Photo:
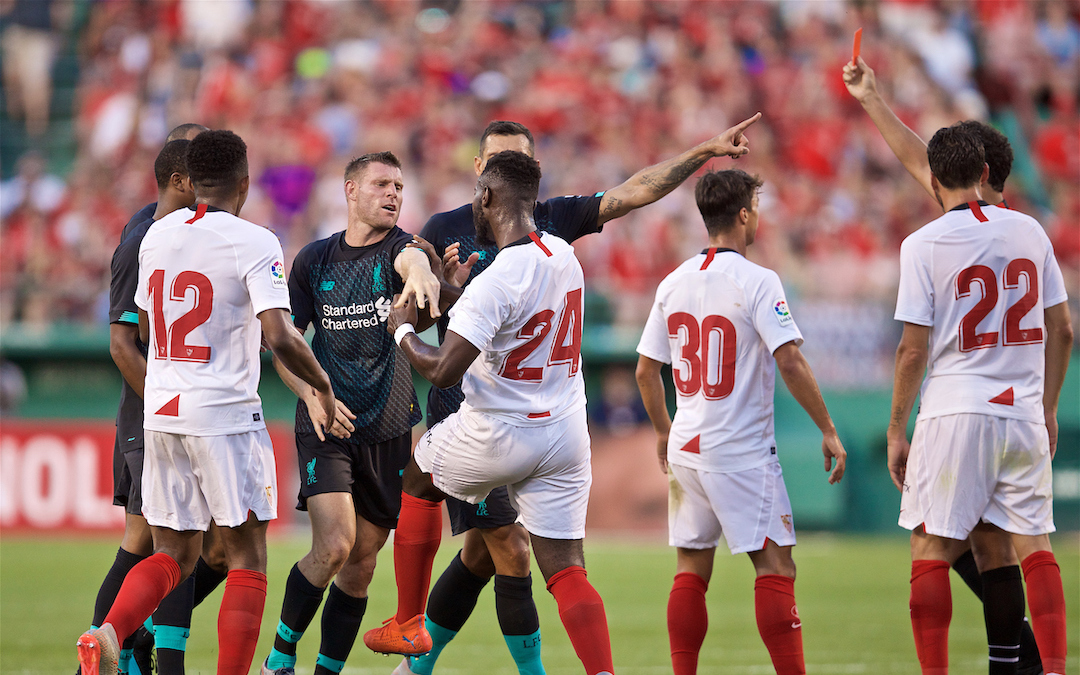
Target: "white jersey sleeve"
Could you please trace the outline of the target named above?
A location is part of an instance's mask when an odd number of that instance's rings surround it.
[[[275,236],[267,230],[264,236],[253,237],[243,260],[239,261],[241,268],[241,275],[247,287],[255,316],[268,309],[285,309],[291,311],[288,287],[285,276],[284,257],[280,244]]]
[[[796,346],[802,346],[803,338],[789,310],[781,281],[776,273],[771,270],[763,269],[764,273],[761,278],[761,283],[753,290],[757,293],[750,299],[753,303],[752,320],[758,334],[767,347],[770,354],[781,346],[790,342],[795,342]]]
[[[510,290],[500,283],[501,279],[495,275],[479,275],[465,289],[450,311],[447,329],[457,334],[468,341],[479,350],[483,351],[489,348],[492,340],[511,314],[514,305]]]
[[[637,349],[638,353],[657,362],[670,364],[672,361],[667,324],[664,308],[664,301],[667,285],[665,280],[658,287],[655,299],[641,336]]]
[[[1043,267],[1043,279],[1044,307],[1049,308],[1067,301],[1068,297],[1063,277],[1052,247],[1048,241]]]
[[[930,257],[920,250],[925,244],[918,238],[910,236],[903,241],[900,251],[900,278],[895,315],[896,320],[923,326],[934,326],[934,287],[930,265]]]

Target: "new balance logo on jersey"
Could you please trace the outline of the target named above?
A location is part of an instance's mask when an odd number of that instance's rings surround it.
[[[307,476],[307,485],[312,485],[317,482],[317,478],[315,474],[315,465],[318,458],[313,458],[310,462],[306,464]]]
[[[319,291],[328,291],[332,290],[335,286],[335,281],[331,280],[324,280],[319,283],[318,288]]]
[[[330,330],[342,330],[378,327],[386,321],[392,305],[392,301],[381,296],[376,300],[365,304],[356,303],[345,306],[336,306],[324,303],[321,308],[323,317],[320,323],[323,328]],[[332,317],[344,317],[339,320]]]

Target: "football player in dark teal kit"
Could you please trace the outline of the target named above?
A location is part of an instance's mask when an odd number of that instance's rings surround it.
[[[313,353],[330,376],[339,404],[335,420],[324,419],[309,387],[275,361],[282,378],[298,396],[295,429],[301,481],[298,509],[307,510],[312,522],[313,549],[291,568],[274,646],[262,668],[262,673],[292,673],[296,662],[296,644],[313,619],[328,585],[330,591],[322,614],[320,647],[314,671],[318,675],[340,672],[353,645],[367,602],[367,594],[377,555],[397,522],[401,499],[401,472],[411,457],[411,429],[421,418],[409,364],[384,327],[394,294],[412,295],[437,318],[439,281],[431,270],[432,261],[421,249],[407,246],[414,238],[396,226],[402,203],[403,182],[400,161],[390,152],[367,154],[350,162],[345,171],[345,193],[349,214],[348,229],[306,246],[296,256],[288,282],[295,325],[301,332],[314,325]]]

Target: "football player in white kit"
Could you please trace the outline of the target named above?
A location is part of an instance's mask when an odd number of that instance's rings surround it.
[[[478,243],[494,242],[500,250],[490,268],[464,289],[450,313],[448,329],[441,348],[425,344],[414,333],[415,307],[411,302],[392,311],[387,325],[417,371],[436,386],[447,387],[461,380],[465,399],[460,409],[426,432],[404,474],[404,491],[411,496],[436,502],[449,495],[476,505],[494,489],[506,485],[522,524],[529,533],[537,562],[559,606],[560,616],[588,675],[614,672],[603,601],[586,578],[582,545],[591,477],[590,450],[580,358],[583,303],[583,272],[571,246],[557,236],[536,231],[533,215],[541,174],[538,162],[522,152],[504,151],[491,157],[479,178],[472,207]],[[495,586],[513,587],[520,593],[531,593],[527,555],[484,531],[496,567]],[[504,635],[517,635],[512,622],[528,623],[497,602],[497,612]],[[410,575],[420,584],[430,576],[429,568]],[[444,300],[455,294],[444,287]]]
[[[970,539],[982,576],[990,655],[990,674],[1016,672],[1024,610],[1023,589],[1011,549],[1015,547],[1027,584],[1032,626],[1046,673],[1064,673],[1066,649],[1065,608],[1060,575],[1047,535],[1053,531],[1051,461],[1057,441],[1056,411],[1071,349],[1072,333],[1064,283],[1049,240],[1038,222],[1019,212],[988,206],[979,193],[988,171],[979,135],[961,123],[938,131],[927,146],[933,188],[946,214],[907,237],[900,248],[901,275],[895,318],[905,324],[897,352],[891,417],[888,432],[888,466],[894,483],[902,492],[899,524],[912,531],[911,617],[918,656],[924,675],[948,672],[948,628],[951,616],[948,569]],[[910,447],[905,434],[916,393],[922,399]]]
[[[660,466],[670,476],[669,541],[677,550],[677,568],[668,606],[668,626],[674,675],[693,675],[707,628],[706,592],[719,539],[722,533],[732,554],[747,553],[756,570],[755,605],[758,627],[778,675],[805,674],[800,621],[794,598],[795,565],[790,551],[796,542],[790,504],[782,476],[774,435],[773,398],[776,366],[792,394],[822,432],[822,446],[829,483],[841,480],[847,458],[810,368],[798,347],[804,341],[789,311],[781,282],[776,273],[744,258],[757,232],[759,179],[738,169],[705,174],[696,185],[695,196],[709,235],[709,247],[681,265],[660,283],[640,342],[637,378],[645,406],[657,433]],[[669,362],[678,396],[674,422],[668,416],[661,366]]]
[[[102,626],[81,636],[77,646],[83,675],[116,674],[119,645],[193,569],[200,553],[202,536],[212,519],[218,525],[229,569],[219,616],[218,674],[248,673],[257,641],[266,593],[266,525],[276,516],[277,492],[274,458],[257,391],[260,374],[259,344],[262,338],[289,369],[314,388],[329,420],[336,408],[331,382],[292,323],[281,247],[273,233],[237,216],[246,199],[249,183],[246,144],[230,131],[205,131],[189,144],[186,161],[197,204],[162,217],[143,239],[139,259],[139,279],[135,300],[140,309],[140,332],[149,349],[144,393],[145,463],[143,475],[143,512],[152,530],[155,553],[130,570]]]
[[[900,162],[913,178],[936,200],[926,148],[927,144],[898,118],[878,91],[875,73],[860,56],[856,62],[850,62],[843,67],[843,78],[848,91],[862,106]],[[983,144],[988,173],[986,182],[980,185],[980,196],[990,204],[1011,209],[1004,196],[1005,182],[1011,171],[1013,156],[1011,145],[1005,135],[987,123],[975,120],[963,121],[963,126],[977,133]],[[1018,675],[1043,675],[1043,669],[1035,636],[1025,618],[1019,642]],[[983,579],[970,546],[951,565],[980,600],[984,600]],[[991,596],[991,607],[983,607],[988,636],[988,644],[1000,641],[996,634],[1000,628],[995,618],[997,611],[994,605],[998,598]],[[1020,563],[1014,554],[1006,559],[1000,559],[995,567],[1015,567]],[[1000,576],[1000,572],[990,576]]]

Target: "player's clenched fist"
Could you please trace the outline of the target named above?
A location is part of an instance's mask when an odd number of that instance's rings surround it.
[[[410,297],[406,297],[404,293],[395,296],[393,305],[388,315],[387,322],[387,330],[391,335],[395,334],[398,328],[404,325],[409,324],[416,325],[418,318],[418,310],[415,301]]]
[[[857,63],[850,62],[843,67],[843,80],[850,94],[857,100],[862,102],[872,96],[877,94],[876,81],[874,72],[860,56]]]

